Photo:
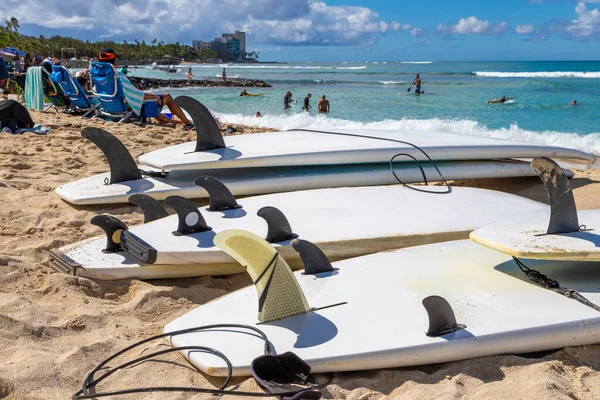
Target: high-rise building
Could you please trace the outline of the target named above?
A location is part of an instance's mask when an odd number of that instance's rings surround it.
[[[210,42],[205,42],[198,40],[192,42],[192,45],[196,51],[203,49],[209,49],[215,51],[218,58],[228,58],[233,61],[237,61],[245,58],[246,52],[246,41],[245,32],[235,31],[235,33],[224,33],[221,38],[216,38]]]

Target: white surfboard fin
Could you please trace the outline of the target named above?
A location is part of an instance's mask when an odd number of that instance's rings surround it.
[[[179,96],[173,101],[189,114],[194,124],[196,131],[196,146],[194,151],[198,152],[206,150],[211,150],[226,147],[219,128],[213,116],[207,108],[197,100],[188,96]]]
[[[214,244],[235,259],[246,268],[255,285],[258,296],[258,319],[262,324],[283,319],[310,312],[311,310],[300,286],[288,265],[275,248],[257,235],[241,230],[229,230],[218,233],[214,238]]]
[[[294,239],[291,243],[291,245],[299,254],[304,266],[304,275],[313,275],[325,272],[332,272],[336,270],[331,264],[327,257],[318,246],[306,240],[298,239]]]
[[[177,230],[172,233],[176,236],[212,230],[212,228],[207,225],[205,220],[200,212],[193,202],[181,196],[169,196],[164,201],[164,203],[175,210],[178,216],[179,221]]]
[[[568,179],[563,170],[559,165],[549,158],[545,157],[537,157],[531,163],[531,167],[541,178],[546,188],[550,200],[551,212],[549,225],[547,230],[547,234],[552,234],[576,232],[580,231],[580,227],[574,197]]]
[[[237,203],[233,195],[226,185],[214,178],[207,176],[203,176],[195,179],[195,184],[205,189],[208,193],[210,202],[208,211],[219,211],[240,208],[243,207]]]
[[[107,131],[100,128],[92,127],[87,127],[82,130],[81,135],[95,144],[104,154],[109,164],[110,170],[110,180],[106,183],[111,184],[139,179],[143,179],[141,173],[137,166],[135,161],[123,143],[113,135]]]
[[[155,199],[150,196],[143,194],[135,194],[127,198],[129,202],[139,207],[142,211],[144,215],[144,223],[152,222],[153,221],[169,216],[169,215],[165,208],[161,205],[159,201]]]
[[[123,232],[128,229],[127,225],[116,217],[108,215],[99,215],[91,218],[91,224],[100,227],[106,233],[107,239],[107,245],[103,252],[106,253],[113,253],[122,250],[121,243],[121,237]]]
[[[467,327],[457,323],[453,309],[445,299],[439,296],[430,296],[421,301],[426,310],[429,318],[429,327],[426,335],[430,337],[438,337]]]
[[[265,220],[268,226],[268,232],[265,239],[270,243],[275,243],[294,239],[299,236],[293,232],[289,223],[285,215],[277,208],[271,206],[267,206],[258,210],[257,215]]]

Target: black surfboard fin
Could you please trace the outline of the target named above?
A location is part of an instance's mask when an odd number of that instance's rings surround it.
[[[562,168],[555,162],[549,158],[545,157],[537,157],[531,163],[531,167],[541,178],[546,188],[550,200],[551,212],[549,225],[547,230],[547,234],[567,233],[580,231],[576,205],[570,184],[568,179]]]
[[[229,189],[223,183],[216,179],[208,176],[201,176],[195,180],[195,184],[205,189],[208,193],[210,202],[208,211],[220,211],[232,209],[241,208],[242,206],[238,204]]]
[[[180,196],[170,196],[165,199],[163,203],[176,210],[179,220],[177,231],[172,232],[176,236],[212,230],[212,228],[207,225],[202,215],[192,201]]]
[[[81,135],[95,144],[104,154],[109,164],[110,170],[110,181],[107,183],[111,184],[139,179],[142,179],[142,175],[135,161],[127,149],[119,139],[107,131],[96,127],[87,127],[82,130]]]
[[[224,140],[218,127],[211,113],[204,105],[194,98],[187,96],[177,96],[174,101],[178,105],[190,115],[195,127],[197,136],[195,152],[217,149],[226,147]]]
[[[449,303],[443,298],[439,296],[430,296],[422,300],[422,303],[426,310],[429,318],[429,327],[426,335],[430,337],[438,337],[467,327],[463,325],[457,324],[454,312]]]
[[[127,225],[116,217],[109,215],[97,215],[91,219],[91,224],[100,227],[106,233],[107,239],[107,243],[104,253],[113,253],[122,250],[121,243],[121,236],[123,232],[128,229]]]
[[[327,257],[319,247],[309,241],[300,239],[294,239],[291,243],[291,245],[299,254],[304,266],[304,275],[314,275],[319,273],[335,271]]]
[[[150,222],[169,216],[169,215],[165,208],[161,205],[159,201],[150,196],[143,194],[134,194],[129,197],[128,200],[131,203],[139,207],[142,211],[144,215],[144,223]]]
[[[272,243],[280,242],[297,238],[299,236],[293,232],[289,223],[285,215],[277,208],[271,206],[267,206],[258,210],[257,215],[265,220],[268,226],[268,232],[265,239],[267,242]]]

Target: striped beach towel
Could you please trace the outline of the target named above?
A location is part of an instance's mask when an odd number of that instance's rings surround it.
[[[44,99],[43,84],[42,67],[29,67],[26,74],[25,93],[25,97],[28,108],[34,110],[40,111],[44,111]]]
[[[129,80],[125,74],[118,72],[124,95],[127,102],[133,111],[139,116],[141,116],[141,111],[144,100],[144,92],[136,88]]]

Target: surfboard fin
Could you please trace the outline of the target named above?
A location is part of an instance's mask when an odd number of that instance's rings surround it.
[[[103,253],[112,253],[122,250],[121,243],[121,236],[123,232],[128,229],[127,225],[116,217],[108,215],[99,215],[91,218],[91,224],[100,227],[106,233],[107,239],[107,245]]]
[[[218,233],[214,238],[215,245],[235,259],[246,268],[255,285],[258,296],[258,319],[262,324],[306,313],[311,310],[300,286],[288,265],[278,252],[268,243],[263,239],[252,233],[240,230],[228,230]]]
[[[177,230],[172,233],[176,236],[212,230],[212,228],[207,225],[202,215],[192,201],[180,196],[170,196],[165,199],[164,203],[175,210],[178,216],[179,221]]]
[[[139,207],[142,211],[144,215],[144,223],[146,223],[166,217],[169,215],[164,207],[155,199],[150,196],[143,194],[135,194],[128,198],[129,202]]]
[[[266,206],[258,210],[257,215],[265,220],[268,226],[268,232],[265,240],[270,243],[276,243],[297,238],[299,236],[293,232],[289,223],[285,215],[277,208],[270,206]]]
[[[87,127],[82,130],[81,135],[95,144],[104,154],[109,164],[110,170],[110,181],[107,183],[111,184],[138,179],[142,179],[141,173],[137,166],[135,161],[127,149],[119,139],[107,131],[100,128],[92,127]]]
[[[558,164],[549,158],[545,157],[538,157],[533,160],[531,164],[532,169],[537,173],[542,180],[545,186],[550,199],[551,211],[549,226],[548,225],[547,234],[567,233],[580,231],[580,227],[574,197],[568,179],[563,170]]]
[[[195,152],[217,149],[226,147],[219,128],[214,118],[210,112],[204,105],[194,98],[187,96],[179,96],[174,99],[175,103],[190,114],[196,130],[196,145]]]
[[[291,243],[291,245],[299,254],[304,266],[304,275],[314,275],[319,273],[335,271],[327,257],[318,246],[308,241],[300,239],[294,239]]]
[[[205,189],[208,193],[210,202],[208,211],[219,211],[240,208],[243,207],[237,203],[234,197],[226,185],[214,178],[207,176],[203,176],[195,179],[195,184]]]
[[[457,324],[454,312],[449,303],[443,298],[439,296],[430,296],[421,301],[426,310],[429,318],[429,327],[426,335],[430,337],[438,337],[467,327],[463,325]]]

